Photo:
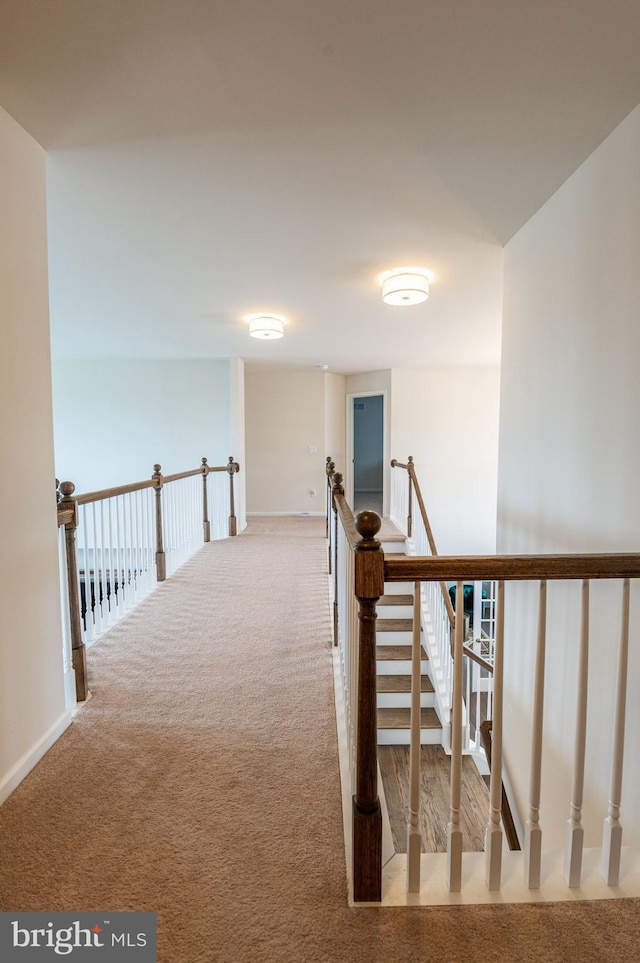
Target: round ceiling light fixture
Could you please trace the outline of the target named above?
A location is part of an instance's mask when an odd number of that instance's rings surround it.
[[[284,329],[285,319],[277,315],[253,315],[248,317],[249,325],[249,332],[252,337],[265,340],[274,340],[283,337],[284,333]]]
[[[418,304],[427,300],[429,296],[429,284],[431,280],[431,274],[423,268],[400,268],[384,273],[381,278],[382,286],[382,298],[385,303],[396,306],[408,306]]]

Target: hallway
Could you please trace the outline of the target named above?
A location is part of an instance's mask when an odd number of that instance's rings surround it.
[[[253,963],[468,960],[470,944],[475,958],[485,961],[614,961],[633,958],[640,914],[638,901],[426,909],[348,909],[347,901],[332,675],[324,518],[253,518],[242,536],[208,544],[88,651],[92,698],[37,768],[0,809],[0,910],[146,909],[158,911],[159,959],[164,963]]]

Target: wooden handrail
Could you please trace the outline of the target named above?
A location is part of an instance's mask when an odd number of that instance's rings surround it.
[[[163,484],[167,484],[185,478],[203,474],[203,470],[202,466],[196,469],[163,476]],[[226,470],[226,468],[220,470]]]
[[[501,803],[501,812],[502,822],[510,851],[520,851],[521,847],[508,798],[503,783],[501,788],[502,790]],[[486,720],[480,724],[480,733],[486,756],[489,769],[491,771],[492,741],[492,720]]]
[[[410,480],[410,485],[415,491],[427,538],[432,556],[438,557],[438,552],[426,509],[425,503],[417,477],[413,458],[410,456],[407,464],[400,463],[395,458],[391,462],[391,466],[401,468],[407,470]],[[455,612],[445,583],[443,579],[440,585],[445,606],[451,627],[454,628],[455,624]]]
[[[513,555],[409,557],[385,558],[385,581],[420,581],[539,580],[634,578],[640,577],[640,554],[633,553],[600,554]]]
[[[80,494],[75,497],[78,504],[87,504],[149,488],[155,485],[155,481],[151,478],[142,481],[95,491]]]
[[[477,664],[492,674],[494,670],[493,664],[488,661],[474,651],[470,646],[465,644],[463,647],[463,654],[468,657]]]
[[[340,493],[334,491],[333,497],[338,515],[341,521],[351,549],[355,551],[361,539],[356,528],[352,511],[345,498],[344,494]]]
[[[157,483],[152,477],[144,480],[123,485],[79,494],[75,499],[78,504],[87,504],[105,499],[146,489],[151,487],[155,487]],[[215,472],[229,472],[229,464],[221,466],[202,466],[196,469],[163,476],[163,485],[185,478],[203,474],[205,467],[207,474]],[[237,462],[232,461],[236,471],[240,470]]]
[[[424,500],[415,470],[415,466],[411,460],[406,468],[411,477],[424,523],[429,545],[432,555],[437,556],[438,552],[433,534],[428,517]]]

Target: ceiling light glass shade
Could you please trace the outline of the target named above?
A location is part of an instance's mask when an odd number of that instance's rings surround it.
[[[260,339],[271,340],[277,339],[283,337],[284,331],[284,319],[276,315],[260,315],[249,318],[249,332],[252,337]]]
[[[391,305],[408,306],[418,304],[427,300],[429,293],[429,274],[412,269],[401,269],[384,275],[382,286],[382,296],[384,302]]]

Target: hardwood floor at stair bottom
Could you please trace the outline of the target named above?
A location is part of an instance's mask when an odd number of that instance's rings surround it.
[[[420,806],[419,826],[423,842],[422,852],[446,852],[450,801],[450,759],[441,746],[421,746]],[[409,746],[378,746],[378,757],[396,852],[406,852],[409,774]],[[461,810],[460,814],[464,850],[481,852],[484,848],[484,832],[488,819],[488,791],[471,757],[464,756],[462,762]]]

